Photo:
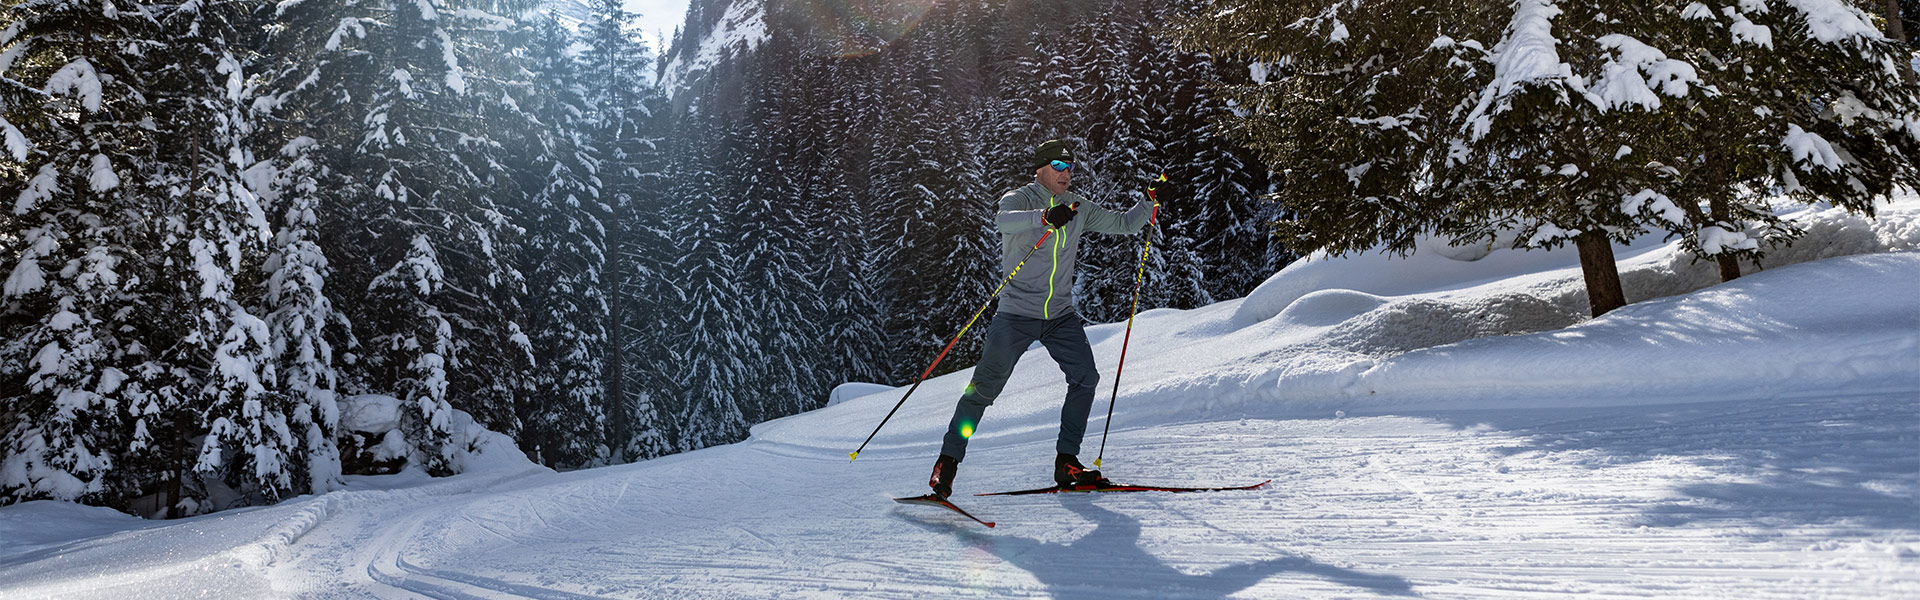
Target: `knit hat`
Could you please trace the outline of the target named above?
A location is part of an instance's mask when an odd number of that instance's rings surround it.
[[[1064,141],[1056,140],[1048,140],[1036,147],[1032,160],[1032,168],[1037,169],[1048,164],[1055,159],[1070,163],[1074,162],[1073,154]]]

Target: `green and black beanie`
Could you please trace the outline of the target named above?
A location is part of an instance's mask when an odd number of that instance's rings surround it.
[[[1052,160],[1059,160],[1070,163],[1074,162],[1073,154],[1064,141],[1055,139],[1044,142],[1035,148],[1031,166],[1036,169],[1049,164]]]

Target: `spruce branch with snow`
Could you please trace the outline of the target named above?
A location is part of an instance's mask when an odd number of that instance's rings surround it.
[[[1438,234],[1462,244],[1549,248],[1572,242],[1582,250],[1593,315],[1625,304],[1610,246],[1656,232],[1685,237],[1693,249],[1708,258],[1763,255],[1762,242],[1789,241],[1795,233],[1757,199],[1780,192],[1804,201],[1827,201],[1861,210],[1915,179],[1914,91],[1899,79],[1890,48],[1856,8],[1837,1],[1702,4],[1576,3],[1522,0],[1509,5],[1474,3],[1400,7],[1389,2],[1212,3],[1214,17],[1176,21],[1172,35],[1192,47],[1274,61],[1282,77],[1270,83],[1228,87],[1246,111],[1224,123],[1288,179],[1277,196],[1299,216],[1280,229],[1298,248],[1339,254],[1377,248],[1404,254],[1421,235]]]

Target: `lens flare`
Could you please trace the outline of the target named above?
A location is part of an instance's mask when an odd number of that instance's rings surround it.
[[[804,26],[796,29],[810,36],[816,52],[839,57],[851,57],[873,54],[912,31],[938,0],[801,0],[788,5],[788,11]]]
[[[970,422],[963,421],[960,425],[959,430],[960,435],[964,438],[970,438],[975,431],[974,424]]]

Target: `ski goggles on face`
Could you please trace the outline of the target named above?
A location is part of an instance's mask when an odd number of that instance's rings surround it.
[[[1064,171],[1071,172],[1075,167],[1075,164],[1059,160],[1052,160],[1049,164],[1054,171]]]

